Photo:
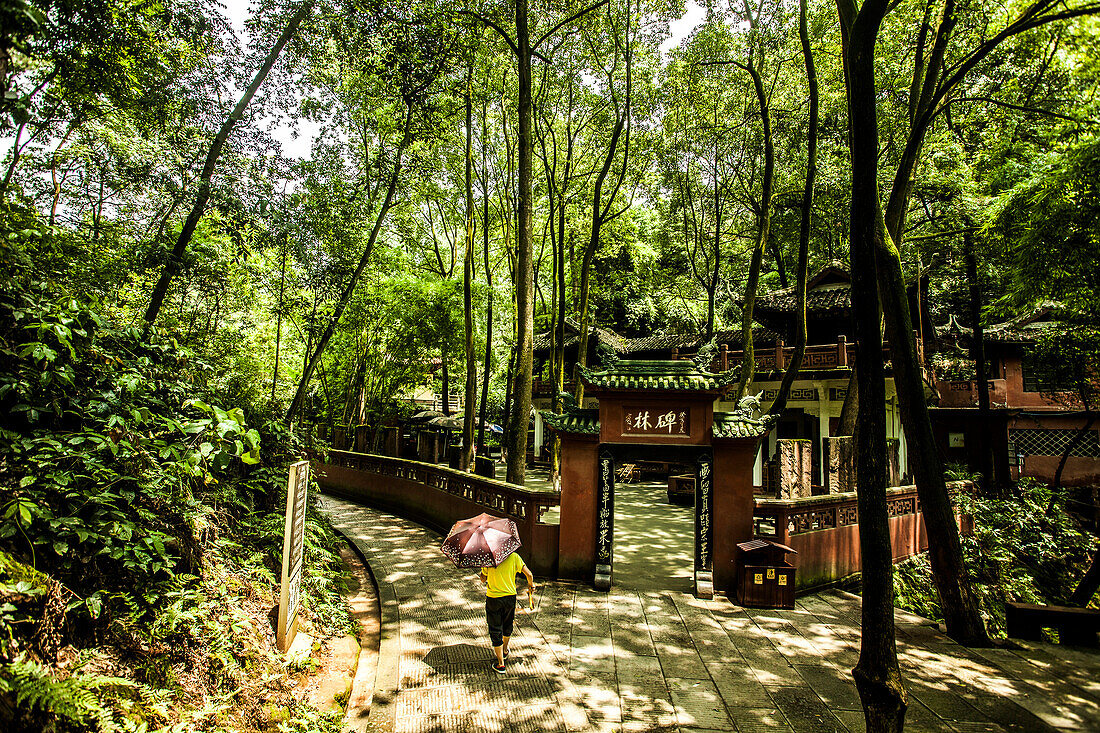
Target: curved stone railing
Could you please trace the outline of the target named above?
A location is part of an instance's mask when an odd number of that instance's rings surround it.
[[[544,514],[560,505],[560,494],[550,489],[533,489],[479,476],[433,464],[371,454],[334,450],[313,456],[313,465],[319,484],[327,491],[389,510],[445,533],[456,521],[484,512],[505,516],[514,520],[519,528],[525,560],[540,574],[553,574],[556,570],[558,547],[558,525],[544,522]]]

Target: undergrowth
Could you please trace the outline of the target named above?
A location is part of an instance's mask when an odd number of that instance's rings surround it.
[[[958,510],[973,517],[974,533],[962,538],[963,553],[991,636],[1002,639],[1005,635],[1005,603],[1009,601],[1042,604],[1064,604],[1087,568],[1090,552],[1096,541],[1092,535],[1082,529],[1066,508],[1068,493],[1064,488],[1053,492],[1047,484],[1025,478],[1005,496],[996,498],[962,494],[958,500]],[[896,565],[894,575],[895,605],[933,620],[943,621],[927,554],[922,554]]]
[[[224,404],[213,369],[166,332],[116,325],[89,304],[39,282],[18,241],[46,236],[32,228],[0,236],[0,727],[5,731],[340,731],[338,716],[310,709],[294,693],[295,682],[275,646],[272,620],[277,603],[288,464],[301,456],[297,438],[265,413],[263,406]],[[300,628],[321,638],[355,628],[340,595],[345,580],[336,534],[313,508],[307,518]]]

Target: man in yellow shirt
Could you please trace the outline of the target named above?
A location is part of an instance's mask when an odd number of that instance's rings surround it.
[[[487,584],[485,609],[490,638],[495,654],[495,660],[491,669],[500,674],[504,673],[509,641],[512,633],[516,606],[516,575],[521,572],[526,576],[529,602],[533,605],[533,592],[536,587],[533,576],[517,552],[513,552],[496,567],[481,568],[480,578]]]

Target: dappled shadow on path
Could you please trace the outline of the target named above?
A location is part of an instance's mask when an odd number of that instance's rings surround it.
[[[613,582],[618,587],[642,590],[672,590],[688,592],[692,589],[694,541],[694,507],[668,504],[667,499],[667,485],[664,481],[663,482],[621,483],[615,486],[614,560]]]

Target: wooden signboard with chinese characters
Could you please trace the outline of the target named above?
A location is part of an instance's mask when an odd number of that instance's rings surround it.
[[[686,445],[704,445],[708,443],[710,435],[709,427],[713,413],[713,397],[706,395],[686,395],[678,399],[672,399],[656,397],[649,399],[635,397],[627,400],[619,400],[612,396],[600,397],[601,443],[636,443]]]
[[[310,474],[310,465],[307,460],[290,465],[288,484],[279,610],[277,640],[280,650],[287,651],[292,643],[297,630],[297,615],[304,552],[304,540],[307,500],[307,491]]]
[[[649,437],[671,439],[687,439],[691,436],[690,425],[690,406],[672,406],[665,404],[656,403],[648,405],[623,405],[624,418],[622,428],[622,436]]]

